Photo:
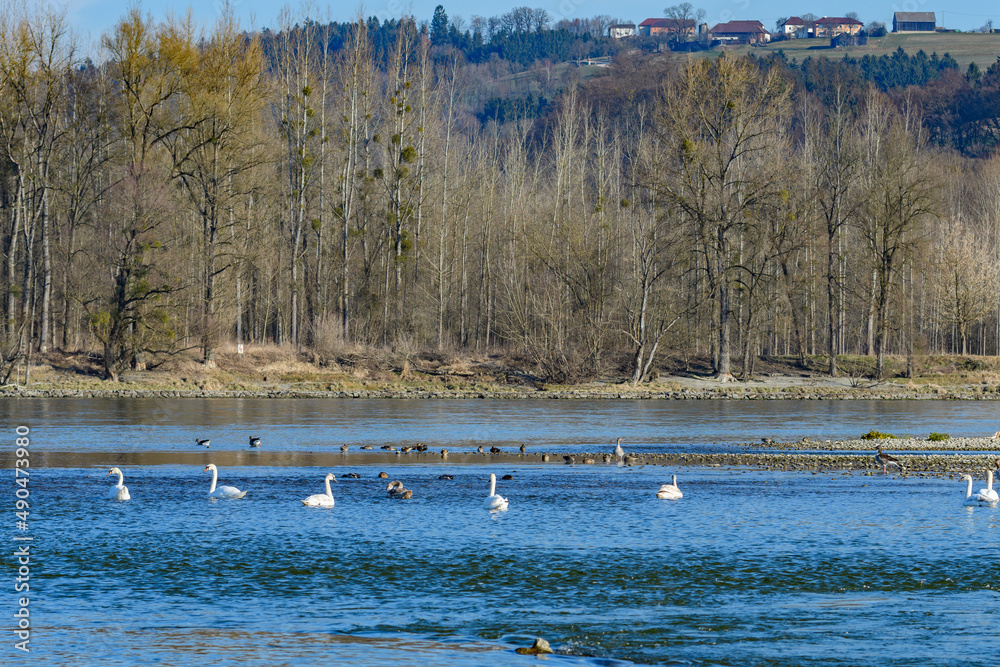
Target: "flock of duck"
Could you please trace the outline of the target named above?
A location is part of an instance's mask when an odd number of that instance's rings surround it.
[[[993,470],[987,470],[987,486],[973,494],[973,477],[967,473],[960,478],[967,483],[965,504],[996,507],[1000,501],[1000,495],[993,488]],[[218,467],[214,464],[208,464],[204,471],[213,473],[208,495],[209,499],[243,499],[248,492],[236,487],[218,484]],[[336,481],[336,476],[331,472],[324,477],[325,493],[312,495],[300,501],[306,506],[331,508],[336,506],[330,483]],[[483,504],[487,510],[507,511],[509,504],[508,499],[496,493],[496,475],[491,473],[489,479],[489,494]],[[108,476],[117,475],[119,481],[108,491],[108,498],[122,501],[131,499],[130,492],[124,482],[124,474],[117,466],[109,471]],[[879,444],[873,460],[886,474],[888,465],[894,465],[902,472],[903,466],[899,459],[884,451]],[[677,485],[677,476],[673,474],[671,483],[661,485],[656,494],[656,498],[673,500],[682,498],[683,494]],[[413,495],[412,491],[405,489],[401,481],[395,480],[388,484],[386,489],[389,499],[410,499]],[[618,438],[613,454],[621,463],[626,457],[622,444],[623,438]],[[260,447],[260,438],[251,436],[248,443],[252,447]],[[199,445],[210,446],[210,440],[195,439]],[[453,479],[452,475],[441,475],[442,479]],[[1000,457],[995,464],[1000,472]],[[380,473],[380,477],[387,477],[386,473]]]

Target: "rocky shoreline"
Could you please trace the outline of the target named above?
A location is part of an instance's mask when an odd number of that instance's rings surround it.
[[[142,452],[120,453],[58,451],[35,451],[31,462],[37,467],[83,467],[117,465],[205,465],[210,461],[222,466],[353,467],[357,466],[372,467],[410,465],[470,466],[494,466],[509,469],[528,464],[544,464],[579,467],[617,465],[617,461],[609,460],[608,452],[551,451],[505,452],[496,453],[452,452],[445,455],[438,451],[404,453],[399,451],[299,452],[280,452],[233,450],[188,452]],[[766,451],[753,451],[763,445],[738,445],[743,451],[704,453],[632,453],[623,464],[628,467],[656,466],[677,468],[692,467],[710,467],[810,473],[831,473],[883,475],[873,460],[873,440],[846,440],[802,443],[771,443]],[[989,438],[953,438],[939,443],[916,440],[880,440],[884,448],[898,458],[904,467],[902,471],[891,470],[889,474],[901,478],[949,477],[966,473],[983,474],[987,468],[996,469],[1000,463],[1000,441]],[[10,453],[0,452],[0,465],[10,465]],[[774,450],[795,449],[800,445],[813,451],[806,452]]]
[[[264,387],[256,389],[164,389],[123,386],[102,388],[34,387],[0,386],[0,398],[164,398],[225,399],[246,398],[292,399],[297,398],[352,399],[533,400],[834,400],[1000,400],[1000,386],[965,386],[942,388],[891,386],[880,386],[878,390],[838,386],[746,386],[729,384],[661,389],[654,386],[635,388],[625,385],[610,385],[582,388],[535,389],[522,387],[511,389],[459,389],[437,390],[389,386],[375,389],[343,390],[300,389],[292,387]]]

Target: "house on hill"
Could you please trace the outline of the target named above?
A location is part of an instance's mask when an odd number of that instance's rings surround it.
[[[718,24],[709,31],[710,37],[723,43],[736,44],[762,45],[770,41],[770,35],[759,20],[739,20]]]
[[[893,32],[934,32],[936,29],[936,21],[934,12],[895,12],[893,18]]]
[[[863,27],[863,23],[855,19],[844,17],[822,17],[814,22],[814,37],[825,37],[832,38],[841,34],[856,35]]]
[[[658,35],[673,36],[680,40],[694,39],[696,28],[694,19],[673,19],[665,18],[661,19],[649,18],[639,24],[639,34],[645,36],[653,36]]]
[[[609,37],[616,39],[621,39],[627,37],[635,36],[636,27],[634,23],[628,23],[626,24],[616,24],[609,26]]]
[[[799,17],[789,17],[781,26],[783,34],[788,38],[804,38],[808,36],[807,32],[808,27],[805,21]]]

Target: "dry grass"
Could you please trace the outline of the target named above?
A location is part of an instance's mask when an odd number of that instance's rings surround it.
[[[151,361],[150,371],[123,373],[121,386],[142,389],[266,390],[286,388],[327,391],[366,389],[412,388],[431,390],[491,390],[530,387],[560,388],[560,384],[544,380],[528,358],[516,355],[463,354],[454,350],[420,350],[411,344],[392,349],[347,345],[332,338],[324,354],[297,350],[289,345],[245,345],[242,356],[233,343],[219,347],[214,368],[203,363],[194,350]],[[916,357],[914,378],[903,378],[907,360],[903,357],[887,357],[886,379],[924,392],[967,386],[977,391],[997,391],[1000,386],[1000,357],[924,356]],[[92,353],[58,351],[35,359],[30,375],[33,387],[106,388],[100,358]],[[795,357],[771,356],[756,361],[756,376],[823,377],[826,366],[825,356],[808,357],[803,367]],[[712,373],[706,359],[665,358],[654,373],[656,389],[673,387],[672,378],[708,378]],[[628,369],[623,365],[609,371],[584,374],[568,386],[599,392],[616,392],[628,382]],[[839,358],[843,376],[868,381],[875,366],[870,357],[846,356]]]

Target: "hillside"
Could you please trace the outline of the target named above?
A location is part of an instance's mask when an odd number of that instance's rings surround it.
[[[983,70],[996,62],[1000,52],[1000,34],[962,33],[931,33],[891,34],[872,40],[865,47],[830,48],[828,39],[800,39],[781,41],[762,47],[739,46],[735,47],[720,47],[704,53],[716,55],[722,51],[739,55],[784,52],[789,59],[801,60],[809,56],[841,57],[849,56],[857,58],[867,55],[879,56],[890,55],[900,47],[911,56],[922,50],[929,55],[933,53],[940,55],[949,54],[956,60],[963,71],[974,61]]]

